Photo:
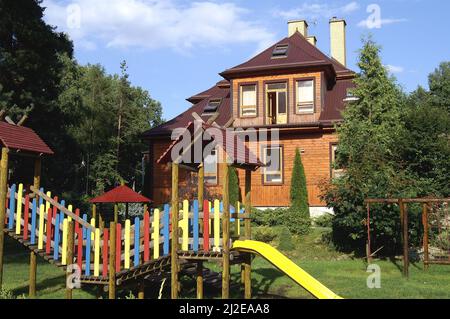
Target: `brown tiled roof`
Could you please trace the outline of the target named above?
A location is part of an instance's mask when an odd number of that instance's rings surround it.
[[[249,60],[232,68],[228,69],[221,73],[222,76],[226,78],[231,78],[236,74],[266,70],[269,72],[277,68],[283,69],[286,68],[317,67],[319,66],[331,68],[334,74],[349,73],[353,72],[340,63],[324,54],[315,46],[308,42],[306,38],[298,32],[296,32],[291,36],[283,39]],[[286,57],[279,58],[273,58],[272,53],[275,47],[281,44],[288,44],[288,49]]]
[[[186,127],[188,123],[194,120],[191,113],[195,112],[199,115],[202,115],[203,110],[208,103],[210,99],[221,98],[222,102],[218,108],[219,116],[215,121],[218,124],[222,126],[228,122],[232,113],[230,101],[230,91],[229,86],[224,86],[225,82],[228,83],[228,81],[219,81],[216,85],[205,91],[196,95],[198,101],[194,105],[184,112],[172,119],[154,128],[143,133],[143,138],[170,134],[174,128]],[[210,116],[202,116],[203,120],[207,121]],[[201,99],[197,97],[202,96]]]
[[[230,83],[227,79],[244,74],[255,72],[273,73],[278,70],[306,68],[319,68],[327,74],[329,86],[325,94],[325,106],[318,121],[313,123],[303,123],[296,126],[308,126],[329,125],[342,119],[341,112],[345,104],[343,100],[346,96],[348,87],[354,87],[352,80],[354,76],[354,72],[350,70],[337,61],[321,52],[317,47],[309,43],[307,39],[298,32],[283,39],[246,62],[220,73],[226,80],[219,81],[215,86],[186,99],[194,105],[173,119],[144,133],[142,137],[147,138],[170,135],[173,129],[187,126],[190,122],[194,120],[191,114],[195,112],[201,115],[210,98],[222,98],[222,102],[218,109],[219,115],[215,122],[222,126],[228,122],[232,116],[230,93]],[[279,44],[289,44],[286,58],[272,58],[273,48]],[[209,117],[203,117],[204,121]]]
[[[352,79],[346,79],[344,80],[338,80],[332,90],[327,90],[325,96],[325,107],[320,116],[319,121],[322,122],[330,122],[337,121],[342,119],[341,112],[344,109],[345,105],[344,99],[347,97],[347,88],[354,88],[355,86]]]
[[[17,150],[22,151],[40,154],[46,154],[50,155],[55,154],[38,135],[30,128],[15,125],[4,122],[0,122],[0,144],[8,148]]]

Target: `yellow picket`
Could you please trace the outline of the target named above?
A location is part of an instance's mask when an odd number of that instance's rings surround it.
[[[90,222],[91,226],[95,229],[95,219],[93,218],[91,218]],[[91,231],[91,240],[92,242],[95,238],[95,233]]]
[[[68,210],[71,212],[73,212],[73,207],[70,203],[70,205],[68,205]],[[72,218],[69,216],[67,217],[69,222],[72,221]]]
[[[129,269],[130,267],[130,244],[131,228],[131,224],[129,219],[128,218],[125,222],[125,232],[124,237],[125,235],[124,242],[124,267],[125,269]]]
[[[46,201],[45,208],[45,213],[47,213],[49,208],[50,208],[50,202],[48,201]],[[46,195],[50,198],[51,198],[51,192],[49,191],[47,191]]]
[[[17,202],[16,221],[16,230],[15,234],[20,235],[21,227],[22,209],[22,206],[23,184],[21,183],[18,188],[17,195]]]
[[[181,224],[182,232],[182,250],[187,251],[188,249],[188,237],[189,213],[189,204],[188,200],[184,200],[183,203],[183,218]]]
[[[210,236],[212,232],[211,221],[211,216],[210,214],[209,223],[209,234]],[[208,201],[209,211],[210,212],[211,212],[212,206],[212,205],[211,201]]]
[[[94,253],[94,276],[99,276],[100,274],[100,230],[101,229],[97,228],[95,230],[95,234]]]
[[[38,240],[38,249],[43,249],[44,230],[44,225],[45,227],[44,220],[45,212],[45,208],[44,204],[42,204],[40,205],[39,214],[39,221]]]
[[[159,237],[160,239],[160,234],[159,230],[160,226],[160,213],[159,209],[155,209],[154,212],[153,229],[154,227],[153,235],[153,239],[154,245],[153,249],[154,259],[158,259],[160,255],[159,248],[160,242]]]
[[[66,265],[67,263],[67,251],[68,245],[67,247],[68,231],[68,219],[66,218],[64,218],[63,223],[62,242],[62,255],[61,257],[62,265]]]
[[[215,201],[214,199],[214,251],[218,251],[220,250],[219,245],[220,247],[220,236],[221,238],[220,229],[220,202],[217,198]]]

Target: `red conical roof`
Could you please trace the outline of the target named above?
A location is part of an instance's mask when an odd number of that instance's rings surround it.
[[[91,203],[147,203],[153,201],[148,198],[134,191],[130,188],[124,185],[122,185],[111,190],[107,192],[102,195],[97,197],[90,200]]]

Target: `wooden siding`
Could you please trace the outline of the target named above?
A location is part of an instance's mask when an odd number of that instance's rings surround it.
[[[283,183],[279,185],[264,185],[262,181],[263,168],[252,173],[252,204],[258,207],[289,206],[289,201],[290,188],[294,157],[296,148],[303,150],[302,159],[305,171],[310,206],[325,206],[320,200],[320,185],[327,182],[330,177],[331,162],[330,145],[337,142],[337,136],[331,131],[321,130],[317,132],[302,132],[285,134],[280,136],[280,143],[283,147],[284,158],[283,167]],[[155,162],[168,146],[170,141],[155,140],[153,144],[154,162],[152,175],[154,188],[152,193],[156,206],[170,201],[171,185],[171,169],[169,165],[160,165]],[[180,169],[180,198],[187,199],[193,199],[197,193],[197,180],[196,174]],[[205,199],[214,197],[221,198],[221,185],[223,181],[221,177],[221,167],[219,167],[218,186],[205,186]],[[260,155],[262,145],[254,143],[249,146],[252,151]],[[241,193],[244,189],[244,172],[239,169],[239,177]]]
[[[313,73],[298,73],[283,75],[263,76],[257,77],[243,78],[232,80],[233,117],[235,119],[234,123],[234,127],[248,127],[264,125],[266,124],[264,119],[265,115],[265,106],[266,100],[265,96],[266,92],[264,83],[272,81],[288,82],[288,124],[292,124],[314,122],[318,120],[324,104],[322,90],[323,83],[322,79],[323,75],[321,72],[315,72]],[[314,78],[315,86],[315,110],[314,114],[296,114],[295,108],[296,102],[296,96],[295,81],[303,78]],[[241,84],[245,84],[247,83],[257,83],[257,116],[241,118],[239,112],[239,96],[240,92],[239,88]]]

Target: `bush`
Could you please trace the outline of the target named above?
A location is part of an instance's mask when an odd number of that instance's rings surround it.
[[[311,220],[309,216],[305,217],[301,212],[293,208],[285,209],[285,213],[283,217],[283,222],[282,224],[288,228],[292,234],[299,235],[304,235],[309,233],[311,225]]]
[[[334,216],[331,214],[327,213],[325,214],[324,214],[315,218],[314,219],[313,221],[316,226],[320,227],[324,227],[331,228]]]
[[[283,251],[290,251],[294,249],[295,247],[293,242],[292,241],[292,235],[288,228],[285,226],[283,226],[279,228],[279,241],[278,248]]]
[[[272,242],[277,236],[277,234],[273,228],[265,226],[261,226],[254,229],[254,238],[255,240],[263,242],[268,243]]]
[[[0,299],[15,299],[15,297],[13,293],[9,290],[5,288],[0,288]]]
[[[279,208],[271,210],[273,209],[260,210],[254,209],[252,212],[252,221],[255,226],[265,226],[269,227],[282,226],[286,226],[292,234],[299,235],[307,234],[309,232],[311,224],[311,219],[308,217],[304,217],[297,209],[291,208]]]

